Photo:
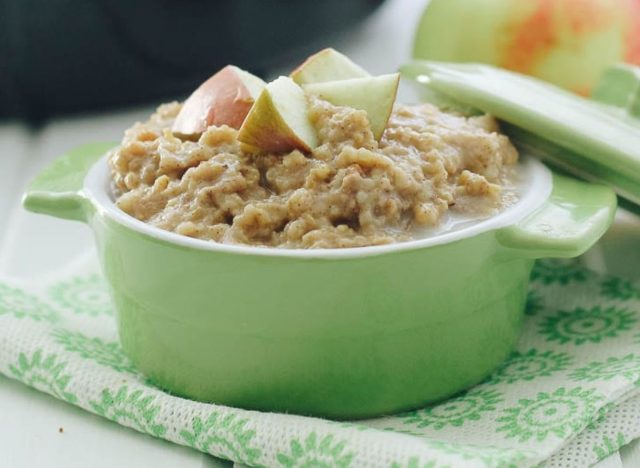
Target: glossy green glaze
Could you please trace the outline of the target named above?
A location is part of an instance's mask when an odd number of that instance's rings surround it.
[[[626,65],[615,66],[605,72],[594,92],[594,102],[537,79],[486,65],[472,64],[458,64],[424,61],[415,61],[401,67],[403,75],[424,84],[430,99],[451,100],[463,108],[473,108],[490,113],[508,123],[502,129],[518,144],[522,144],[538,156],[569,172],[587,180],[608,184],[630,203],[640,206],[640,75],[640,68]]]
[[[640,118],[640,67],[626,64],[618,64],[607,69],[603,74],[592,94],[592,99],[602,103],[622,110],[633,118]]]
[[[362,418],[414,408],[446,397],[482,380],[508,355],[515,343],[520,328],[532,259],[542,255],[567,256],[580,254],[608,228],[615,210],[615,195],[608,189],[557,177],[552,195],[540,208],[517,224],[441,245],[375,254],[310,258],[191,247],[156,237],[119,222],[77,186],[88,165],[104,152],[103,145],[70,154],[37,179],[25,197],[25,205],[31,210],[88,221],[94,232],[102,265],[114,296],[122,347],[140,370],[161,387],[188,398],[253,409],[290,412],[338,418]]]
[[[88,213],[93,211],[93,207],[82,192],[84,179],[91,166],[115,144],[111,143],[94,143],[78,147],[57,159],[40,173],[31,183],[23,199],[23,206],[30,211],[38,213],[50,214],[59,218],[84,221]]]

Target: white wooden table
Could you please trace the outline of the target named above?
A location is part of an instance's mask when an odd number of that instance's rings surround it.
[[[224,466],[222,462],[192,450],[146,436],[95,416],[0,376],[0,467],[17,468],[48,467],[83,468],[144,467],[165,468],[178,466],[188,468]],[[28,181],[57,156],[80,144],[98,141],[117,141],[126,127],[136,120],[144,119],[153,108],[149,107],[108,114],[91,115],[55,120],[36,130],[27,128],[17,123],[0,123],[0,275],[29,278],[50,272],[84,250],[93,248],[89,230],[83,225],[27,213],[20,206],[20,197]],[[408,58],[414,25],[427,0],[390,0],[362,25],[328,44],[344,51],[373,73],[383,73],[394,69]],[[640,276],[640,223],[631,216],[623,217],[599,248],[590,254],[589,260],[597,269],[608,269],[629,276]],[[600,467],[640,467],[640,443],[626,447],[603,462]],[[625,252],[625,261],[610,260],[620,251]]]

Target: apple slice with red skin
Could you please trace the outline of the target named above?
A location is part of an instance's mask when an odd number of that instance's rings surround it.
[[[282,76],[267,84],[256,100],[240,129],[238,136],[238,140],[243,143],[270,152],[278,153],[297,149],[308,152],[317,146],[317,136],[314,128],[309,120],[307,98],[303,90],[291,78]]]
[[[366,111],[374,137],[379,140],[383,133],[393,108],[397,93],[400,77],[398,73],[385,75],[325,82],[302,85],[307,94],[314,95],[335,105],[350,107]]]
[[[326,48],[310,56],[299,66],[291,72],[290,77],[297,83],[301,85],[305,84],[347,79],[356,78],[362,78],[370,76],[368,72],[344,55],[332,48]]]
[[[217,72],[192,93],[184,103],[173,124],[172,131],[177,134],[190,136],[202,134],[208,127],[213,125],[217,126],[226,125],[237,129],[241,127],[255,100],[265,86],[265,82],[259,78],[237,67],[229,65]]]

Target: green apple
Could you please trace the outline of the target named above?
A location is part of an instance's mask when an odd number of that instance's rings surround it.
[[[315,95],[335,105],[350,107],[366,111],[375,138],[379,140],[383,133],[393,108],[397,93],[400,77],[398,73],[385,75],[315,83],[303,85],[306,94]]]
[[[298,84],[304,84],[346,79],[368,77],[369,73],[349,59],[349,58],[332,48],[326,48],[309,57],[299,66],[291,72],[290,77]]]
[[[314,128],[309,120],[307,99],[303,90],[290,77],[281,77],[267,84],[256,100],[239,131],[238,140],[242,143],[270,152],[284,152],[296,149],[308,152],[317,146],[317,136]]]
[[[259,78],[235,66],[230,65],[225,67],[211,77],[192,93],[184,103],[173,124],[172,131],[177,134],[186,135],[197,135],[202,133],[210,126],[214,125],[218,126],[227,125],[237,129],[242,125],[256,98],[265,86],[265,82]]]
[[[458,62],[480,62],[502,67],[541,78],[587,96],[606,67],[616,62],[640,63],[640,2],[636,0],[431,0],[417,28],[414,46],[414,58]]]

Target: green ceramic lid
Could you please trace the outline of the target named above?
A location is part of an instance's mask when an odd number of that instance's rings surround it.
[[[402,67],[403,75],[423,84],[428,98],[466,110],[470,108],[493,114],[504,122],[503,129],[516,144],[539,156],[554,166],[585,179],[607,184],[616,190],[623,204],[636,211],[640,211],[640,68],[623,65],[614,66],[604,73],[590,100],[584,98],[537,79],[486,65],[415,61]]]

